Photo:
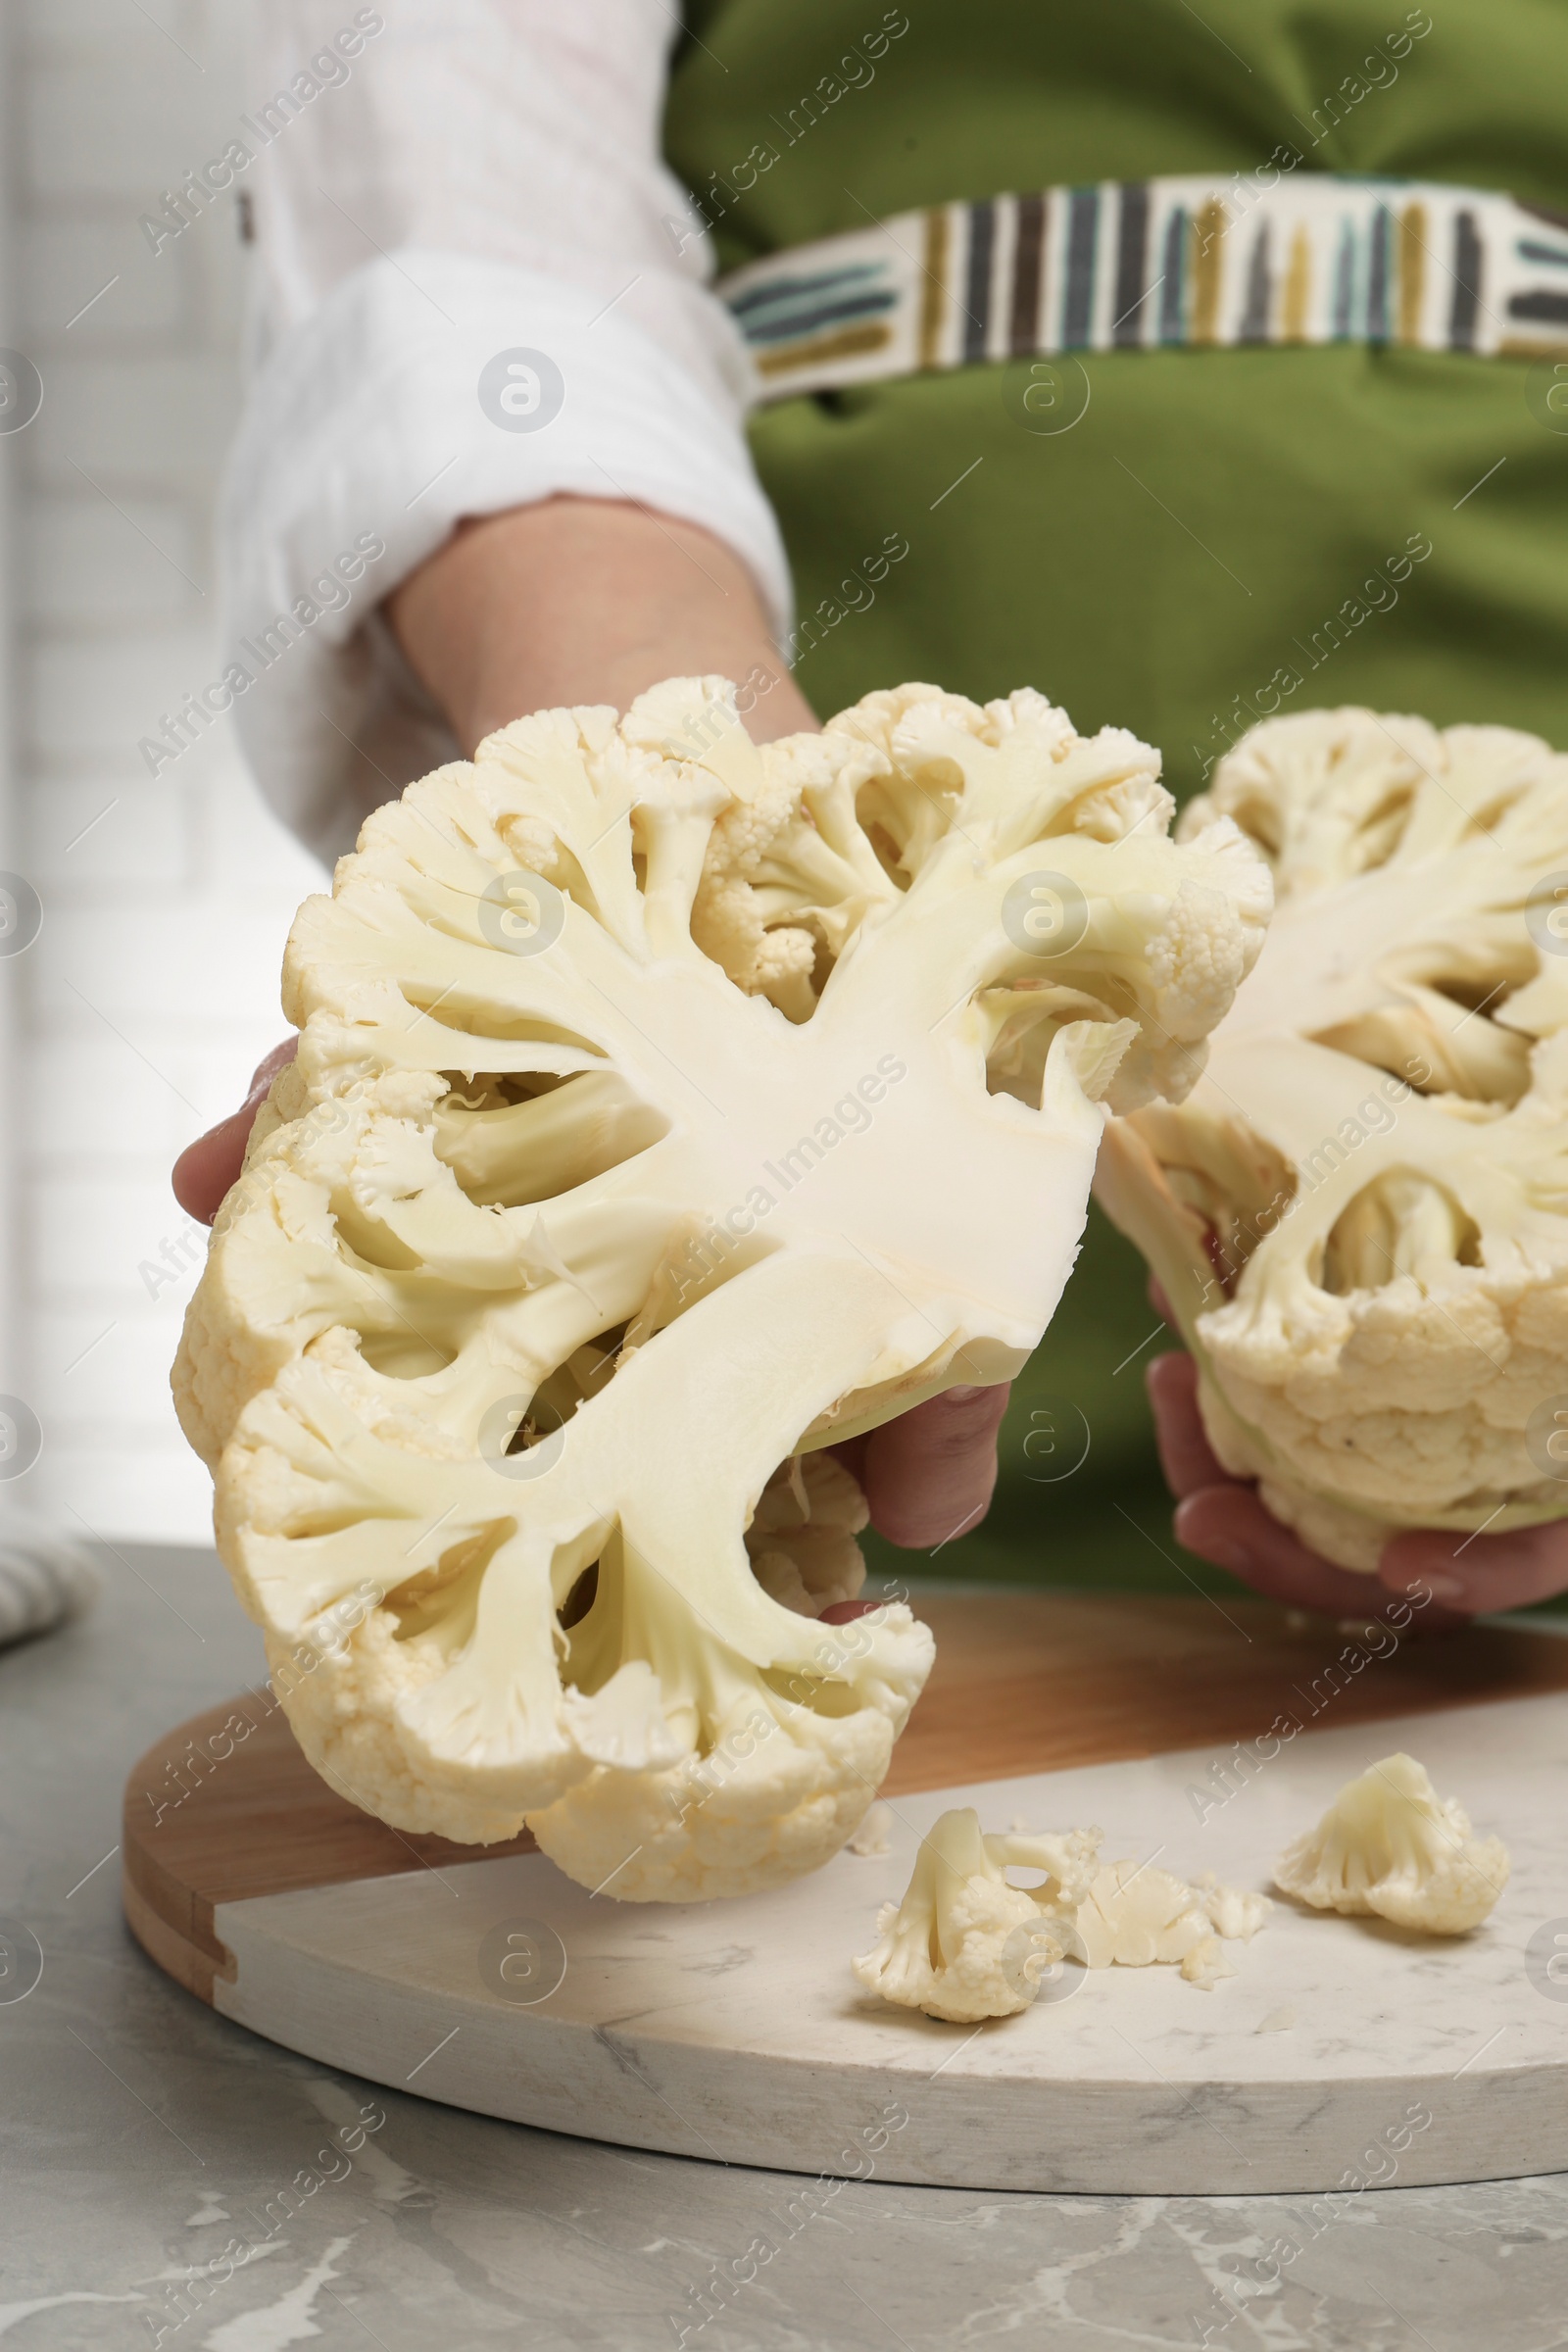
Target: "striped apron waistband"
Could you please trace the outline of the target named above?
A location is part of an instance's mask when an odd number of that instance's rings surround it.
[[[758,402],[985,361],[1078,350],[1361,342],[1501,357],[1568,352],[1568,220],[1499,194],[1434,183],[1301,172],[1272,181],[1180,177],[1064,187],[905,213],[871,226],[775,254],[727,275],[717,285],[750,349]]]

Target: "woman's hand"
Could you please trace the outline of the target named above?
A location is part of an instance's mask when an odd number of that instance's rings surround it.
[[[1267,1511],[1252,1484],[1233,1478],[1221,1468],[1203,1433],[1198,1405],[1196,1365],[1185,1351],[1156,1357],[1147,1374],[1162,1466],[1178,1501],[1173,1530],[1185,1547],[1286,1604],[1359,1617],[1422,1586],[1438,1604],[1423,1616],[1423,1624],[1459,1622],[1472,1614],[1528,1606],[1568,1589],[1568,1521],[1469,1538],[1443,1530],[1413,1530],[1394,1536],[1385,1547],[1374,1578],[1343,1570],[1314,1553]]]
[[[1005,1386],[956,1387],[914,1407],[864,1436],[832,1448],[861,1484],[876,1531],[898,1546],[935,1551],[974,1528],[986,1514],[998,1477],[997,1436],[1011,1391]]]
[[[176,1200],[189,1216],[211,1226],[226,1194],[239,1177],[253,1123],[278,1072],[295,1057],[299,1038],[295,1035],[271,1049],[252,1074],[246,1097],[240,1107],[184,1149],[174,1163],[172,1181]]]
[[[441,705],[466,754],[493,729],[537,709],[599,703],[624,710],[636,695],[668,676],[718,673],[746,683],[746,725],[758,743],[819,725],[781,660],[749,573],[729,550],[696,525],[618,503],[563,497],[466,524],[393,593],[387,614],[410,665]],[[864,1487],[875,1527],[896,1544],[930,1549],[970,1529],[985,1513],[997,1477],[996,1432],[1008,1396],[1006,1388],[954,1389],[844,1448]],[[190,1215],[209,1224],[240,1171],[251,1127],[274,1076],[296,1052],[293,1039],[275,1048],[256,1069],[243,1106],[186,1149],[172,1172],[175,1197]]]

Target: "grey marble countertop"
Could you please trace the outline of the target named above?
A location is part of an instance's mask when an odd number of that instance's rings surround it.
[[[44,1975],[26,1998],[0,2003],[0,2333],[8,2352],[158,2344],[191,2352],[278,2352],[312,2339],[328,2351],[453,2352],[494,2344],[611,2352],[686,2344],[710,2352],[831,2352],[1008,2343],[1094,2352],[1222,2343],[1231,2352],[1568,2352],[1568,2177],[1313,2200],[979,2195],[860,2181],[822,2184],[552,2136],[349,2082],[251,2035],[179,1991],[133,1945],[120,1917],[116,1838],[123,1774],[158,1732],[261,1675],[261,1648],[208,1553],[127,1546],[108,1560],[109,1590],[95,1616],[61,1636],[0,1654],[0,1916],[37,1936]],[[364,2104],[374,2130],[349,2157],[338,2124]]]

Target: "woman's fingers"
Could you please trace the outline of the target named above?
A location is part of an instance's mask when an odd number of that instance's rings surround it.
[[[976,1525],[989,1504],[997,1477],[997,1432],[1007,1403],[1008,1388],[1004,1385],[956,1388],[931,1398],[869,1434],[858,1469],[874,1528],[894,1544],[910,1548],[936,1548]]]
[[[1179,1333],[1178,1320],[1170,1304],[1168,1297],[1158,1279],[1152,1274],[1149,1278],[1147,1295],[1151,1305],[1153,1309],[1174,1333]]]
[[[1377,1572],[1385,1584],[1399,1592],[1413,1582],[1424,1582],[1450,1610],[1467,1613],[1507,1610],[1532,1605],[1568,1590],[1568,1522],[1561,1521],[1467,1540],[1443,1530],[1408,1531],[1394,1538],[1385,1548]]]
[[[238,1178],[254,1120],[278,1071],[294,1058],[299,1041],[294,1036],[271,1050],[254,1071],[244,1103],[238,1109],[195,1141],[177,1157],[172,1173],[172,1187],[179,1205],[192,1217],[211,1225],[226,1194]]]
[[[1438,1574],[1423,1582],[1436,1554],[1405,1555],[1388,1546],[1376,1578],[1342,1569],[1309,1549],[1266,1509],[1252,1485],[1230,1477],[1218,1462],[1203,1431],[1198,1400],[1198,1372],[1191,1356],[1179,1350],[1154,1359],[1146,1373],[1162,1467],[1178,1503],[1172,1526],[1183,1546],[1284,1604],[1343,1616],[1375,1617],[1418,1588],[1431,1596],[1421,1602],[1421,1624],[1458,1624],[1466,1607],[1518,1605],[1510,1602],[1466,1602]],[[1568,1547],[1565,1544],[1560,1584],[1568,1584]],[[1432,1544],[1434,1538],[1398,1538],[1398,1544]]]
[[[884,1606],[884,1602],[876,1598],[868,1598],[833,1603],[821,1610],[817,1621],[829,1625],[848,1624]]]
[[[181,1209],[204,1224],[211,1225],[224,1197],[238,1176],[257,1106],[250,1103],[201,1136],[178,1156],[172,1171],[172,1191]]]
[[[1420,1581],[1417,1573],[1370,1576],[1340,1568],[1310,1550],[1269,1512],[1250,1486],[1229,1481],[1190,1493],[1177,1508],[1173,1528],[1179,1542],[1198,1556],[1229,1571],[1253,1589],[1286,1605],[1360,1619],[1377,1618]],[[1459,1611],[1442,1605],[1445,1596],[1430,1587],[1432,1597],[1419,1608],[1421,1625],[1461,1623]]]
[[[1212,1451],[1202,1426],[1198,1400],[1198,1373],[1192,1356],[1179,1349],[1154,1358],[1146,1369],[1146,1384],[1154,1417],[1157,1446],[1162,1469],[1173,1494],[1180,1498],[1200,1489],[1225,1484],[1227,1475]]]

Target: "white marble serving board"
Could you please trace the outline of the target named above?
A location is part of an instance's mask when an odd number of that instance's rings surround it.
[[[1325,2190],[1375,2178],[1407,2185],[1568,2170],[1568,2009],[1526,1965],[1526,1945],[1544,1922],[1568,1925],[1568,1695],[1547,1695],[1321,1733],[1294,1742],[1201,1824],[1188,1789],[1207,1779],[1212,1750],[1084,1768],[897,1798],[888,1856],[841,1856],[813,1878],[769,1894],[707,1906],[620,1905],[578,1888],[536,1854],[220,1904],[215,1924],[238,1970],[213,1988],[220,2011],[281,2043],[392,2087],[556,2131],[750,2165],[984,2188],[1156,2193]],[[1511,1849],[1514,1876],[1492,1921],[1469,1937],[1427,1940],[1381,1923],[1302,1913],[1282,1901],[1254,1942],[1226,1946],[1240,1974],[1206,1993],[1167,1968],[1075,1972],[1072,1995],[977,2029],[940,2024],[863,1995],[848,1963],[873,1942],[876,1908],[906,1886],[918,1838],[947,1806],[973,1802],[986,1828],[1103,1826],[1105,1851],[1261,1889],[1282,1844],[1316,1819],[1346,1779],[1401,1745]],[[497,1927],[533,1921],[555,1931],[567,1960],[560,1986],[536,2006],[514,2006],[480,1975],[480,1944]]]

